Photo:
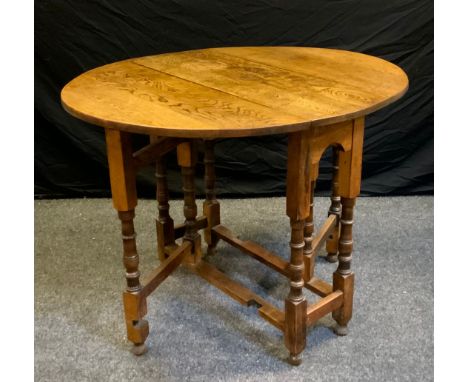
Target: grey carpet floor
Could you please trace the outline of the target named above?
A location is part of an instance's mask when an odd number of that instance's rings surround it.
[[[294,368],[285,362],[287,355],[280,332],[258,316],[255,308],[243,307],[184,268],[179,268],[148,298],[149,350],[144,356],[136,357],[129,352],[130,346],[126,339],[121,297],[124,286],[119,224],[109,199],[35,201],[35,380],[40,381],[427,381],[433,380],[433,197],[393,197],[389,198],[362,198],[357,201],[355,216],[353,269],[356,275],[354,313],[348,337],[336,337],[330,329],[334,322],[328,315],[309,330],[302,365]],[[252,239],[288,258],[289,223],[284,213],[285,198],[222,200],[222,221],[245,239]],[[288,290],[288,280],[224,243],[220,243],[218,254],[208,259],[233,278],[243,283],[280,308]],[[142,200],[137,207],[136,226],[142,273],[157,266],[154,220],[156,206],[154,202]],[[328,281],[336,266],[318,258],[316,273]],[[317,198],[316,222],[323,223],[328,207],[328,198]],[[175,200],[171,205],[171,212],[176,221],[182,221],[182,203]],[[315,296],[306,291],[307,298],[313,301]]]

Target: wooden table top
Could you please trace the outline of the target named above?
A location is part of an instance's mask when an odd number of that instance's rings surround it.
[[[64,87],[61,94],[62,104],[67,111],[78,118],[93,124],[133,132],[163,136],[198,138],[238,137],[291,132],[342,121],[365,115],[384,107],[401,97],[407,91],[408,79],[405,73],[396,65],[372,56],[341,50],[299,47],[230,47],[188,51],[136,58],[110,64],[89,71],[77,77]]]

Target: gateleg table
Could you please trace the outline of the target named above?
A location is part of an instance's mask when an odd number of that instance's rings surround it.
[[[146,318],[147,298],[181,263],[242,304],[256,306],[260,316],[283,332],[290,364],[299,365],[306,342],[306,329],[330,311],[336,323],[335,334],[346,335],[353,304],[354,275],[351,269],[353,210],[360,186],[365,116],[395,101],[407,91],[408,78],[399,67],[376,57],[342,50],[296,47],[230,47],[197,50],[135,58],[106,65],[89,71],[75,78],[62,89],[61,98],[63,107],[75,117],[105,128],[106,142],[113,203],[121,220],[124,261],[127,285],[123,297],[128,339],[134,344],[133,353],[144,354],[149,328]],[[221,222],[220,205],[215,196],[214,146],[216,139],[279,134],[288,134],[286,194],[286,213],[291,222],[290,262],[251,241],[241,240]],[[290,279],[290,288],[283,308],[277,307],[228,277],[203,258],[200,230],[204,235],[208,254],[212,254],[221,239]],[[137,202],[135,178],[138,169],[156,163],[158,214],[156,225],[160,266],[141,278],[133,221]],[[333,187],[328,219],[315,234],[313,218],[313,193],[322,154],[331,145],[334,153]],[[175,149],[183,180],[185,222],[176,226],[170,215],[165,155]],[[194,180],[197,141],[203,141],[206,196],[200,216],[196,209]],[[339,263],[330,283],[314,276],[314,261],[318,251],[324,244],[327,250],[327,260]],[[149,144],[136,151],[132,149],[131,134],[150,135]],[[320,296],[319,301],[309,305],[303,293],[304,287]]]

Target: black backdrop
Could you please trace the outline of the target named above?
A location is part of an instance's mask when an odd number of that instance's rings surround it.
[[[363,195],[417,194],[433,192],[433,2],[426,0],[305,0],[297,1],[159,0],[121,1],[111,0],[35,0],[35,197],[110,196],[103,130],[75,119],[64,112],[59,101],[60,90],[71,79],[86,70],[129,57],[217,46],[276,45],[314,46],[353,50],[384,58],[402,67],[410,78],[410,89],[402,100],[366,118],[362,191]],[[219,141],[216,147],[218,195],[274,195],[285,191],[285,168],[286,136],[277,136]],[[153,197],[155,193],[152,169],[138,175],[139,196]],[[330,167],[330,151],[322,159],[317,192],[321,193],[329,187]],[[170,166],[171,191],[174,195],[181,188],[177,169],[172,159]]]

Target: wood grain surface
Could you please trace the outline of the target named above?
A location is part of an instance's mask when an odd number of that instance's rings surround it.
[[[363,54],[340,50],[300,47],[232,47],[196,50],[130,59],[103,66],[89,71],[79,76],[66,85],[62,91],[61,98],[64,108],[74,116],[96,125],[134,132],[164,136],[195,138],[237,137],[292,132],[306,129],[311,126],[323,126],[365,115],[389,104],[402,96],[407,91],[408,81],[406,74],[397,66],[379,58]]]

